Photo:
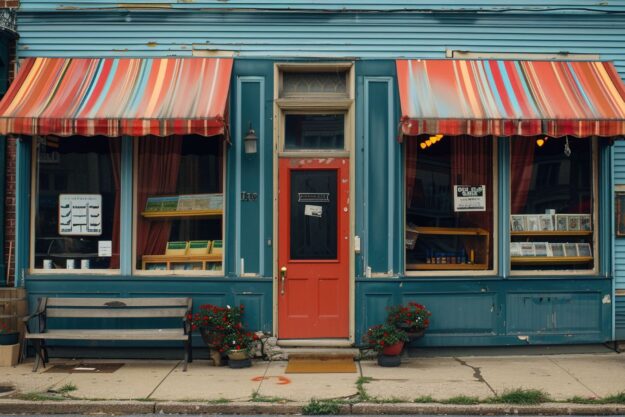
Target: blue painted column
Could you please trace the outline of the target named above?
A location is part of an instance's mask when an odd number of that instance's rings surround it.
[[[31,171],[31,150],[32,143],[31,138],[20,137],[17,142],[16,157],[16,209],[15,234],[16,238],[15,249],[15,272],[14,281],[16,287],[24,286],[24,277],[29,265],[30,220],[30,199],[31,195],[30,191]]]
[[[133,206],[133,138],[129,137],[121,137],[121,174],[120,225],[120,272],[122,276],[130,276],[133,268],[132,261],[132,256]]]

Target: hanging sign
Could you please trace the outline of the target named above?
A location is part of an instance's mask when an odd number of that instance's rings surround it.
[[[460,212],[486,211],[486,185],[454,185],[454,212]]]
[[[102,196],[99,194],[59,194],[59,235],[74,236],[98,236],[102,234]]]

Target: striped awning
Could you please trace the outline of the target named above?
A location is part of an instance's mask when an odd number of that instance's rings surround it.
[[[545,135],[556,137],[571,135],[576,137],[625,135],[625,86],[612,64],[607,62],[535,61],[472,60],[396,60],[402,113],[401,126],[404,135],[433,134],[487,136],[485,135],[506,136],[517,135],[526,136]]]
[[[113,137],[125,135],[134,136],[154,135],[159,136],[193,134],[208,136],[223,134],[226,122],[225,116],[233,59],[201,58],[171,58],[145,59],[123,58],[87,59],[81,58],[28,58],[22,64],[20,70],[0,104],[0,134],[49,135],[67,136],[76,135],[88,136],[101,135]]]

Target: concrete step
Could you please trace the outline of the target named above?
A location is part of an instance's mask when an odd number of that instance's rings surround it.
[[[357,360],[360,356],[360,352],[359,349],[348,347],[343,348],[341,347],[289,347],[279,346],[280,358],[286,360],[289,358],[299,357],[304,358],[332,358],[351,357]]]

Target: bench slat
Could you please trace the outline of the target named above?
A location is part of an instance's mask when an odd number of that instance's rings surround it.
[[[47,306],[54,307],[142,307],[160,307],[165,306],[169,307],[180,306],[187,306],[190,300],[189,298],[102,298],[57,298],[51,297],[47,299]]]
[[[182,308],[144,308],[138,309],[116,308],[80,308],[76,309],[68,308],[47,308],[47,318],[154,318],[177,317],[181,318],[185,316],[187,310]]]
[[[26,333],[25,339],[54,339],[77,340],[169,340],[184,341],[188,337],[182,329],[120,329],[112,330],[75,329],[71,330],[50,330],[45,333]]]

